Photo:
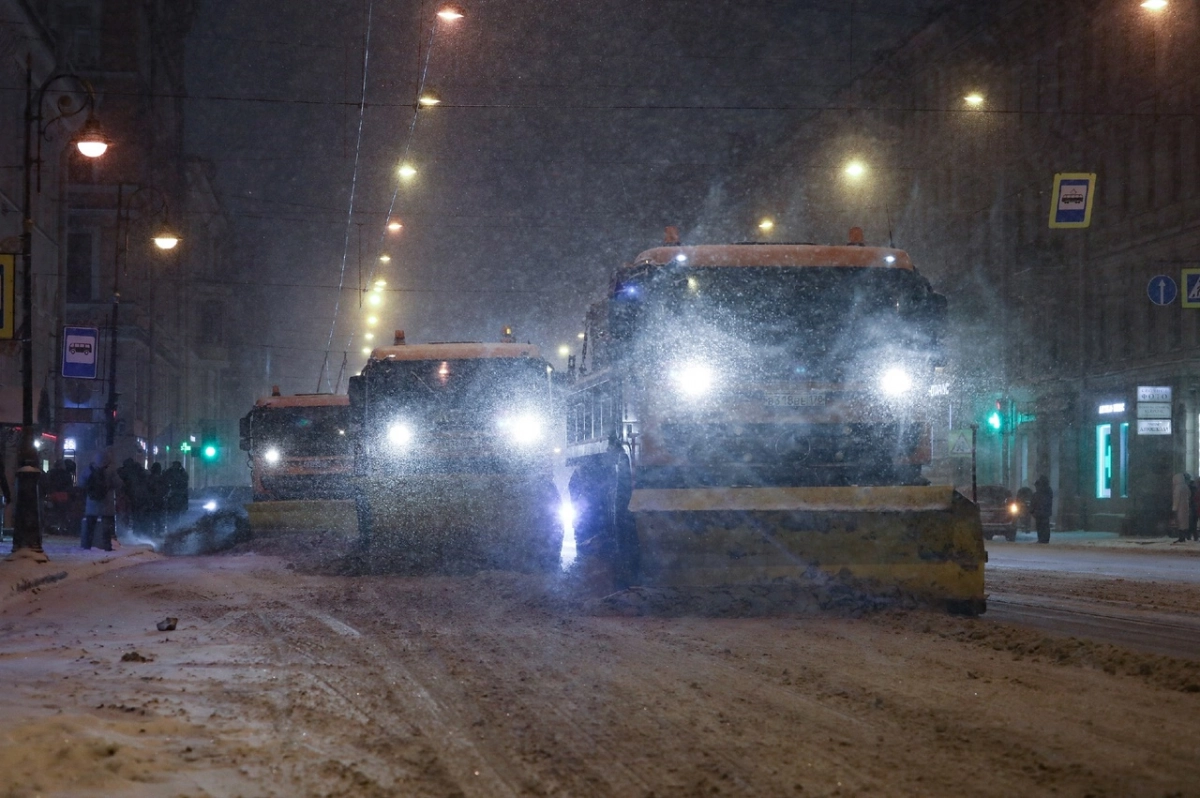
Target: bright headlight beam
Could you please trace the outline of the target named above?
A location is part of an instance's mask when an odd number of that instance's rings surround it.
[[[714,374],[712,368],[702,363],[688,363],[680,366],[671,372],[672,381],[678,390],[688,398],[697,399],[703,397],[711,392],[714,384]]]
[[[408,425],[401,422],[390,424],[387,431],[387,439],[389,443],[395,447],[402,447],[408,445],[413,440],[413,429]]]
[[[913,379],[908,372],[900,368],[892,368],[885,371],[880,380],[880,389],[888,396],[900,396],[910,391],[913,387]]]
[[[278,448],[272,447],[265,452],[263,456],[265,462],[269,465],[275,465],[279,463],[281,459],[281,453]]]
[[[537,416],[530,413],[502,418],[499,422],[499,426],[509,437],[515,443],[519,445],[532,445],[541,440],[543,435],[543,427],[542,420]]]

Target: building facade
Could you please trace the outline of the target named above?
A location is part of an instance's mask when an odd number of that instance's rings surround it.
[[[3,0],[21,13],[6,14],[1,30],[13,32],[4,50],[5,86],[24,85],[23,62],[30,51],[41,64],[34,74],[35,85],[53,73],[69,73],[68,87],[86,80],[95,90],[94,112],[112,145],[102,158],[87,159],[72,152],[69,130],[47,139],[37,206],[46,241],[35,240],[35,389],[38,393],[44,462],[68,456],[85,463],[106,444],[111,420],[115,456],[148,462],[184,459],[197,484],[246,482],[244,462],[226,435],[239,405],[222,374],[229,370],[229,348],[216,346],[236,309],[236,297],[225,278],[234,261],[227,223],[207,165],[187,157],[184,144],[184,40],[196,6],[191,0]],[[62,377],[63,327],[95,328],[100,334],[96,380]],[[21,164],[19,122],[3,133],[3,147],[13,151],[4,163]],[[0,398],[21,382],[18,360],[3,367]],[[182,240],[174,249],[160,249],[152,240],[168,227]],[[22,171],[0,172],[5,207],[10,206],[8,187]],[[23,107],[24,95],[3,95],[5,106]],[[217,455],[207,460],[200,455],[207,443],[217,444]],[[224,319],[217,336],[205,319]],[[0,127],[21,116],[4,114]],[[56,110],[52,96],[44,107]]]

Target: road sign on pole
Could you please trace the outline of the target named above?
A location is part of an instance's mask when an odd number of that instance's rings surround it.
[[[1200,308],[1200,268],[1192,268],[1188,269],[1183,269],[1181,275],[1181,283],[1184,289],[1182,299],[1182,306],[1186,308]]]
[[[1147,286],[1147,293],[1151,302],[1160,306],[1170,305],[1174,302],[1178,294],[1178,287],[1173,278],[1166,275],[1157,275],[1151,278]]]
[[[1096,173],[1061,173],[1054,176],[1049,223],[1050,228],[1085,228],[1090,226],[1097,177]]]
[[[97,328],[64,327],[62,373],[64,377],[82,379],[97,379],[97,356],[99,332]]]

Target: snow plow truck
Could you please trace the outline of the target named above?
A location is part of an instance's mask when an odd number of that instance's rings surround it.
[[[252,531],[256,533],[335,530],[353,534],[353,508],[351,502],[352,450],[349,437],[349,401],[346,395],[329,393],[282,395],[276,385],[269,396],[260,397],[250,412],[240,420],[240,448],[247,453],[252,476],[254,502],[248,509]]]
[[[983,612],[985,552],[977,508],[952,488],[927,484],[921,468],[932,459],[927,405],[935,370],[942,362],[947,306],[901,249],[864,246],[861,229],[853,228],[847,246],[756,244],[683,246],[669,229],[667,245],[646,251],[614,273],[606,297],[588,311],[582,350],[566,396],[568,465],[576,467],[569,483],[579,554],[608,562],[617,584],[673,588],[768,584],[819,572],[883,594],[900,593],[968,615]]]
[[[393,346],[375,348],[361,374],[349,380],[350,406],[356,432],[356,503],[360,548],[377,567],[406,571],[462,572],[483,568],[546,570],[559,565],[562,543],[558,493],[553,483],[554,439],[562,426],[556,415],[551,368],[533,345],[516,343],[508,331],[499,343],[437,343],[408,345],[399,330]]]

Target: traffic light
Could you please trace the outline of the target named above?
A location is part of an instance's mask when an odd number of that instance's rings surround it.
[[[219,447],[213,442],[208,442],[203,444],[201,451],[201,455],[204,460],[208,462],[213,462],[219,457]]]
[[[992,430],[998,432],[1002,431],[1003,427],[1002,402],[997,399],[993,411],[987,416],[986,421],[988,427]]]

